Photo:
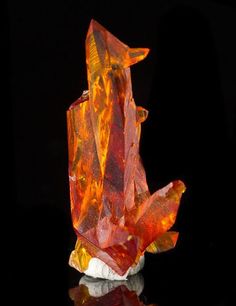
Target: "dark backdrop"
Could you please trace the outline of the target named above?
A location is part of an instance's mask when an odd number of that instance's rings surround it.
[[[151,192],[175,179],[182,179],[187,185],[175,227],[180,233],[180,239],[175,250],[161,255],[148,255],[144,271],[146,300],[161,305],[193,305],[205,302],[211,305],[226,305],[232,295],[229,277],[232,273],[233,256],[234,192],[234,179],[233,175],[234,157],[236,78],[236,48],[235,44],[236,12],[230,1],[74,1],[23,1],[8,0],[8,22],[10,55],[9,72],[9,94],[11,101],[6,113],[9,129],[8,175],[7,184],[9,190],[5,204],[9,209],[6,223],[8,268],[11,293],[7,300],[39,305],[72,305],[66,291],[78,282],[79,275],[67,266],[68,257],[75,241],[70,218],[67,167],[66,111],[70,104],[81,95],[83,89],[87,89],[84,43],[90,19],[94,18],[130,47],[149,47],[151,51],[147,59],[132,67],[133,90],[136,103],[147,108],[150,112],[148,119],[143,125],[141,144],[141,152]]]

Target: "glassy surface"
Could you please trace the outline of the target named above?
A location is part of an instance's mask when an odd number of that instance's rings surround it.
[[[143,278],[141,274],[137,274],[128,278],[126,281],[113,281],[98,279],[96,279],[86,276],[81,277],[79,283],[76,287],[69,289],[69,295],[75,306],[86,305],[129,305],[138,306],[142,304],[142,299],[141,295],[144,287],[144,282]]]

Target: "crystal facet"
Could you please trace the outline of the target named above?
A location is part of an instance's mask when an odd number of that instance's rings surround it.
[[[139,153],[139,145],[141,129],[141,123],[146,120],[148,113],[143,107],[136,106],[132,94],[130,66],[140,61],[146,57],[149,50],[142,48],[131,49],[115,37],[97,22],[92,20],[89,27],[86,40],[86,57],[89,91],[83,93],[82,97],[73,103],[67,112],[69,159],[69,172],[71,207],[73,226],[78,239],[72,261],[72,265],[78,268],[81,272],[85,271],[91,257],[99,258],[120,275],[124,275],[129,268],[137,263],[146,250],[150,252],[156,252],[165,251],[174,247],[178,236],[175,232],[166,232],[171,228],[175,221],[182,193],[186,190],[182,181],[174,181],[162,189],[150,195],[144,170]]]

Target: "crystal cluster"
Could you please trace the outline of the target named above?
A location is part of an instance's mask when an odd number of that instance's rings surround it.
[[[135,104],[132,93],[130,66],[144,59],[150,50],[142,48],[130,48],[115,37],[97,22],[92,20],[89,27],[86,40],[86,59],[89,90],[83,93],[82,97],[73,103],[67,112],[69,160],[69,173],[71,208],[73,226],[77,236],[77,243],[73,253],[72,262],[82,272],[87,269],[90,259],[96,257],[105,263],[120,275],[124,275],[128,269],[138,263],[140,258],[146,251],[154,253],[165,251],[174,247],[178,237],[178,232],[169,231],[175,221],[182,193],[186,190],[182,181],[174,181],[151,195],[149,191],[144,168],[139,153],[139,145],[141,129],[141,123],[146,120],[148,113],[144,108]]]

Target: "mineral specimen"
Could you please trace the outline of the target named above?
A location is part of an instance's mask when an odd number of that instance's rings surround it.
[[[67,112],[68,132],[70,193],[73,227],[77,236],[76,249],[71,253],[70,264],[82,272],[87,270],[91,258],[98,258],[107,265],[120,276],[125,275],[129,269],[137,264],[145,251],[152,252],[161,252],[173,248],[177,242],[178,232],[168,232],[175,221],[182,193],[186,190],[182,181],[175,181],[151,195],[149,191],[144,170],[139,153],[139,144],[141,129],[141,124],[147,117],[148,111],[141,107],[136,105],[133,98],[130,71],[130,66],[140,61],[146,57],[149,50],[142,48],[130,48],[115,37],[97,22],[92,20],[89,27],[86,40],[86,55],[88,86],[89,90],[83,93],[82,97],[73,103]]]

